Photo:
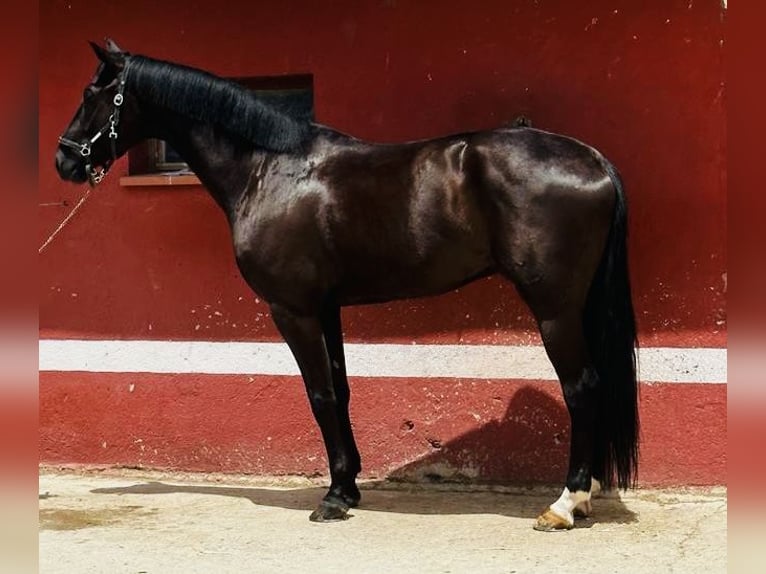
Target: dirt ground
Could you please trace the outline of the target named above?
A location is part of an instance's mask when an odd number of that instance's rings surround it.
[[[727,563],[727,498],[725,489],[641,490],[595,499],[593,518],[578,521],[575,530],[545,534],[532,529],[534,518],[560,494],[550,489],[473,488],[456,485],[420,485],[372,482],[362,485],[362,502],[347,521],[325,524],[310,523],[308,517],[325,490],[307,479],[267,479],[227,476],[200,476],[132,471],[77,472],[42,468],[39,481],[39,561],[41,573],[217,574],[222,573],[471,573],[672,573],[725,572]]]

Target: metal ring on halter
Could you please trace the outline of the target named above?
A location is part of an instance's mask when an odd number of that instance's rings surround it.
[[[91,150],[90,143],[86,142],[81,145],[80,150],[80,154],[84,157],[89,157],[91,153]]]

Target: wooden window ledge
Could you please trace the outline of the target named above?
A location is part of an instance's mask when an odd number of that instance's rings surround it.
[[[128,187],[168,186],[179,186],[202,185],[196,175],[190,174],[166,174],[156,173],[154,174],[148,174],[124,176],[120,178],[120,185]]]

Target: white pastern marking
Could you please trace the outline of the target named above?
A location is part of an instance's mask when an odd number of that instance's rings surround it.
[[[591,500],[593,496],[601,492],[601,484],[597,479],[593,478],[591,480],[591,487],[590,494],[589,498],[578,503],[575,510],[579,510],[584,516],[589,516],[592,511],[592,505]]]
[[[581,502],[576,506],[576,510],[577,510],[584,516],[589,516],[592,511],[592,504],[590,500],[585,501]]]
[[[560,517],[564,519],[569,525],[574,525],[574,520],[573,511],[577,506],[590,501],[590,492],[580,491],[576,491],[572,493],[565,487],[561,495],[557,501],[550,506],[551,510]]]

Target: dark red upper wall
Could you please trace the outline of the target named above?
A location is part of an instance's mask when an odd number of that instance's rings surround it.
[[[468,4],[452,0],[428,2],[243,2],[135,1],[128,3],[55,0],[40,6],[40,202],[76,201],[82,190],[58,181],[52,166],[57,136],[68,123],[96,63],[85,41],[110,35],[126,50],[185,63],[229,76],[311,72],[314,76],[317,121],[366,139],[399,141],[496,126],[523,112],[539,127],[580,138],[604,152],[619,167],[627,186],[631,212],[631,264],[639,323],[645,344],[723,344],[725,333],[725,266],[726,185],[723,51],[724,17],[718,1],[605,2],[499,1]],[[117,183],[127,164],[122,161],[41,259],[40,320],[43,336],[174,338],[269,339],[276,337],[262,302],[256,302],[236,272],[224,218],[201,189],[127,189]],[[345,315],[351,339],[508,342],[527,339],[532,323],[510,287],[495,278],[439,298],[350,310]],[[40,207],[41,243],[67,212],[67,207]]]

